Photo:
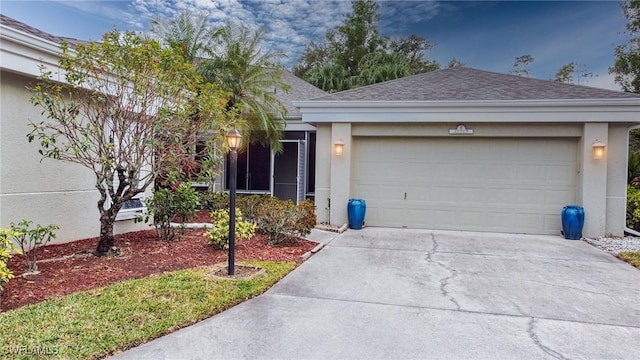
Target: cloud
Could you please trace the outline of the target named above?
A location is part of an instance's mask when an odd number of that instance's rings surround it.
[[[305,46],[312,41],[322,41],[327,31],[342,22],[344,14],[351,10],[351,3],[343,0],[329,0],[325,1],[309,0],[133,0],[130,6],[131,12],[137,14],[137,19],[141,18],[150,20],[158,15],[170,18],[185,10],[207,13],[213,26],[220,26],[227,20],[241,23],[251,28],[263,27],[266,31],[265,45],[283,51],[289,55],[285,62],[289,67],[298,59]]]
[[[405,34],[411,26],[419,23],[428,21],[434,18],[440,13],[442,6],[440,2],[434,1],[402,1],[386,0],[379,2],[380,6],[380,13],[381,17],[379,27],[382,34],[391,35]]]

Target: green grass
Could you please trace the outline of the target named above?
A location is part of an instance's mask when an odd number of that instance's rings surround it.
[[[626,252],[622,252],[617,256],[621,259],[640,269],[640,251],[630,251]]]
[[[87,359],[103,357],[143,343],[211,316],[264,292],[296,266],[294,262],[249,262],[248,264],[264,267],[267,273],[249,280],[213,280],[207,277],[207,268],[188,269],[142,279],[130,280],[85,292],[81,292],[8,311],[0,314],[0,359],[36,359],[40,358]]]

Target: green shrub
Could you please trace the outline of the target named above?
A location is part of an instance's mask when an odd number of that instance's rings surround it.
[[[15,278],[12,272],[7,266],[7,261],[11,258],[13,253],[20,253],[20,250],[16,248],[14,244],[12,239],[18,236],[21,236],[22,234],[11,229],[7,228],[0,228],[0,293],[1,293],[5,285],[10,279]]]
[[[266,235],[272,244],[277,244],[282,242],[289,237],[303,237],[309,234],[316,224],[315,204],[308,200],[303,201],[297,206],[290,200],[284,201],[272,196],[266,195],[264,196],[254,196],[243,198],[239,203],[240,208],[245,212],[245,218],[250,221],[256,224],[258,232]]]
[[[171,240],[178,236],[177,228],[171,227],[170,223],[173,221],[183,223],[192,219],[195,215],[199,207],[199,200],[197,192],[188,182],[184,182],[169,188],[159,188],[153,191],[153,196],[146,201],[148,213],[153,216],[154,225],[160,238],[166,240]],[[181,235],[184,231],[184,225],[179,229]],[[150,220],[148,216],[144,220],[146,221]]]
[[[640,230],[640,189],[638,189],[633,186],[629,185],[627,188],[627,208],[626,225],[630,228],[636,230]]]
[[[37,262],[37,254],[40,247],[45,245],[52,240],[56,238],[54,231],[59,229],[58,225],[52,224],[45,226],[36,223],[35,228],[30,228],[33,222],[28,220],[23,219],[17,225],[11,221],[10,228],[13,233],[12,237],[20,246],[20,248],[25,257],[27,265],[28,271],[34,273],[38,271]]]
[[[245,220],[253,223],[258,224],[259,211],[262,203],[267,202],[273,198],[269,195],[251,195],[249,196],[239,196],[236,200],[236,205],[241,211]]]
[[[212,229],[205,231],[204,235],[209,238],[209,244],[218,249],[228,249],[229,245],[229,232],[230,224],[229,211],[226,209],[219,209],[211,212],[212,223],[215,225]],[[254,236],[256,228],[254,224],[247,221],[243,221],[241,209],[236,208],[235,212],[236,216],[235,237],[238,242],[247,239],[249,239]]]
[[[630,151],[628,158],[628,179],[627,184],[631,184],[635,181],[640,177],[640,153]]]
[[[199,193],[200,203],[201,208],[206,209],[212,211],[229,208],[229,194],[224,192],[203,192]]]

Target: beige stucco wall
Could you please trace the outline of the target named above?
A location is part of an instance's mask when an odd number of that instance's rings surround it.
[[[628,147],[628,138],[629,128],[627,124],[621,123],[609,124],[609,138],[606,149],[607,153],[607,178],[605,235],[609,235],[620,236],[624,235],[624,231],[626,215],[626,198]]]
[[[331,142],[331,124],[318,124],[316,131],[316,156],[315,195],[314,199],[316,207],[317,219],[318,223],[330,222],[330,205],[329,200],[331,196],[330,192],[331,186],[331,166],[333,154]]]
[[[60,225],[55,243],[67,242],[99,235],[99,217],[97,207],[98,192],[93,185],[95,181],[93,173],[80,165],[49,159],[41,160],[38,143],[28,143],[26,136],[30,130],[28,124],[31,121],[37,122],[42,120],[41,111],[29,102],[30,94],[25,87],[33,84],[33,79],[3,71],[1,75],[0,92],[1,96],[0,111],[0,226],[5,227],[11,223],[26,219],[43,225],[56,224]],[[134,224],[132,220],[125,220],[116,222],[115,233],[149,228],[146,224]]]
[[[474,130],[473,137],[508,137],[512,138],[525,137],[552,137],[575,138],[579,140],[578,167],[580,173],[578,177],[576,203],[584,207],[586,215],[584,236],[602,236],[606,234],[623,235],[624,226],[626,187],[627,125],[623,123],[614,124],[604,123],[548,123],[544,124],[508,123],[470,123],[466,125]],[[318,157],[332,155],[321,161],[317,161],[316,177],[317,185],[317,202],[328,196],[331,202],[330,223],[341,224],[347,222],[346,205],[350,196],[352,136],[449,137],[448,130],[455,127],[457,123],[363,123],[318,123],[318,138],[317,151]],[[595,161],[592,157],[592,145],[597,139],[607,144],[605,159]],[[338,158],[333,151],[333,145],[337,140],[345,142],[344,156]],[[323,185],[328,175],[330,179],[330,187],[327,192]],[[324,221],[323,213],[319,210],[319,220]]]
[[[611,153],[606,153],[604,158],[599,160],[593,159],[592,154],[592,144],[598,140],[605,143],[609,142],[608,123],[588,123],[584,125],[584,131],[582,139],[582,152],[579,157],[582,163],[581,183],[582,185],[581,204],[585,210],[585,223],[583,231],[583,236],[591,237],[596,236],[605,235],[606,213],[607,171],[607,163]]]

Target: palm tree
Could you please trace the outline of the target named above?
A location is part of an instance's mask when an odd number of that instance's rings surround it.
[[[276,97],[277,91],[289,91],[289,86],[281,80],[282,71],[277,61],[285,54],[274,50],[265,50],[261,47],[265,34],[262,29],[252,30],[242,25],[227,22],[218,36],[216,45],[213,49],[214,56],[210,59],[204,60],[200,65],[201,72],[209,81],[218,83],[231,94],[227,104],[227,111],[240,111],[240,115],[246,122],[241,130],[253,142],[258,141],[264,144],[270,144],[274,150],[278,151],[282,148],[280,142],[285,126],[286,108]]]
[[[150,30],[164,45],[181,49],[185,58],[194,63],[199,59],[211,57],[211,51],[214,40],[220,35],[220,30],[210,27],[206,13],[203,12],[195,15],[189,11],[184,11],[172,19],[168,19],[158,16],[152,21]]]
[[[414,74],[413,73],[408,63],[403,55],[398,53],[390,53],[378,52],[366,54],[361,60],[358,65],[360,71],[358,75],[358,85],[363,86],[400,78],[407,76]]]
[[[323,90],[331,93],[346,90],[351,88],[353,81],[347,70],[339,64],[335,62],[330,62],[325,64],[313,67],[308,70],[305,75],[305,80],[317,87]]]

